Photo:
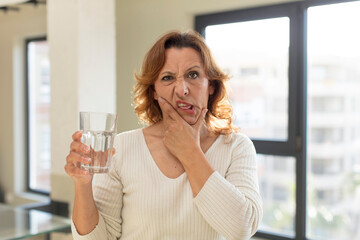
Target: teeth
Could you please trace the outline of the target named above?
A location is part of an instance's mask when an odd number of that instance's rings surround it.
[[[192,107],[193,106],[189,104],[189,105],[183,103],[179,103],[176,105],[180,108],[185,109],[191,109]]]

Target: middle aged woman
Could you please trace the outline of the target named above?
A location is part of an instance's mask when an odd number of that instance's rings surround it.
[[[197,33],[190,31],[185,33],[177,32],[170,32],[159,39],[146,55],[140,74],[136,75],[137,83],[135,87],[135,111],[140,119],[148,123],[148,127],[118,134],[115,139],[116,152],[109,174],[95,175],[93,187],[92,178],[86,171],[68,172],[75,182],[75,198],[72,227],[74,239],[207,239],[249,239],[256,231],[262,216],[261,200],[258,189],[256,155],[252,142],[232,125],[232,109],[229,103],[225,85],[228,78],[215,63],[202,37]],[[91,185],[94,190],[93,200],[86,200],[83,192],[89,192]],[[78,132],[72,136],[80,147],[79,140],[82,133]],[[68,164],[75,164],[79,159],[69,157]],[[78,181],[85,176],[88,181]]]

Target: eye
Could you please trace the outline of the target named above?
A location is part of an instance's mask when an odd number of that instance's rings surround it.
[[[173,79],[173,77],[169,75],[167,75],[163,77],[162,76],[161,80],[166,81],[174,80]]]
[[[198,72],[194,71],[190,71],[192,72],[189,72],[188,77],[192,79],[195,79],[199,77],[199,76]]]

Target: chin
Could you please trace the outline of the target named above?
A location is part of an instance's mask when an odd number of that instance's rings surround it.
[[[196,122],[197,118],[196,117],[182,116],[183,119],[190,125],[194,125]]]

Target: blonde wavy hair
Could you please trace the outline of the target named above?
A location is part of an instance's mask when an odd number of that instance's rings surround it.
[[[162,112],[158,103],[154,98],[154,83],[158,77],[162,68],[165,63],[165,51],[170,48],[182,48],[189,47],[194,49],[200,54],[204,68],[206,74],[210,84],[214,87],[214,93],[208,97],[208,111],[204,120],[209,131],[214,133],[227,135],[233,132],[237,132],[238,128],[233,125],[233,110],[228,98],[226,83],[229,78],[216,64],[213,57],[202,36],[198,33],[194,31],[181,32],[177,31],[173,31],[166,34],[159,39],[146,54],[142,66],[140,75],[135,72],[136,85],[134,87],[134,101],[135,111],[139,119],[150,125],[160,122],[163,119]]]

